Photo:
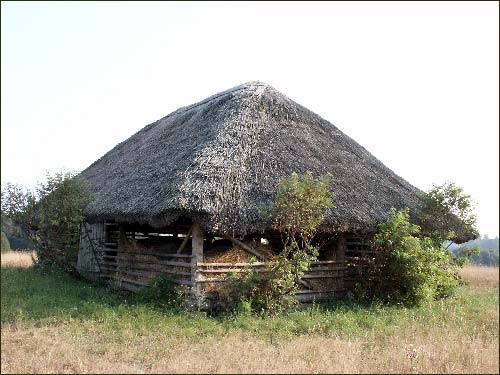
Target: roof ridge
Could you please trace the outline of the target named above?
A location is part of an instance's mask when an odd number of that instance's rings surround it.
[[[216,99],[224,95],[235,92],[251,88],[263,87],[271,89],[276,92],[280,92],[272,86],[261,81],[249,81],[247,82],[215,94],[196,103],[178,108],[178,109],[163,117],[156,121],[163,120],[175,114],[176,115],[187,111],[195,108],[201,105],[203,105]]]

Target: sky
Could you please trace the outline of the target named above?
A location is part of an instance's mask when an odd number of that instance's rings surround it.
[[[17,2],[1,1],[1,183],[12,182],[31,187],[49,171],[81,171],[116,145],[145,126],[181,107],[201,100],[213,94],[249,81],[262,80],[332,123],[363,146],[396,173],[423,191],[449,180],[462,186],[475,203],[480,234],[498,236],[499,226],[499,2],[275,2],[258,3],[230,2]]]

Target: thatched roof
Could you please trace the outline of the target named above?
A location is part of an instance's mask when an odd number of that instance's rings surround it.
[[[81,173],[90,181],[95,199],[86,210],[89,221],[106,220],[146,223],[156,227],[167,225],[182,215],[201,222],[208,230],[241,234],[264,230],[268,224],[262,221],[258,210],[272,201],[279,181],[294,172],[301,173],[309,171],[318,177],[328,172],[332,174],[331,189],[334,193],[334,207],[328,213],[322,229],[327,232],[342,231],[366,231],[374,229],[378,223],[384,221],[390,208],[416,207],[418,190],[385,166],[364,148],[329,122],[290,99],[270,86],[260,82],[250,82],[215,95],[195,104],[182,108],[147,126],[114,148]]]

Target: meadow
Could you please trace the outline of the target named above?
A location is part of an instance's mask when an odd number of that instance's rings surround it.
[[[1,254],[1,373],[16,373],[262,373],[499,373],[499,268],[468,266],[461,272],[468,285],[461,286],[453,297],[418,308],[374,305],[362,306],[347,302],[309,305],[275,318],[263,318],[245,315],[233,317],[208,317],[202,313],[189,313],[178,311],[162,311],[135,301],[132,295],[88,283],[57,272],[45,273],[33,267],[30,253],[9,252]]]

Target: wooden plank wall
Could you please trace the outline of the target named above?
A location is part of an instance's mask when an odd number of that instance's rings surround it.
[[[81,247],[78,260],[81,271],[85,270],[114,287],[127,290],[134,291],[148,285],[152,278],[161,274],[173,275],[176,283],[197,292],[196,295],[210,293],[224,282],[229,273],[240,273],[249,268],[257,272],[265,272],[265,262],[250,263],[204,263],[199,256],[193,257],[192,252],[191,240],[181,253],[176,252],[183,239],[173,236],[166,238],[155,237],[160,242],[153,242],[152,246],[141,245],[141,240],[146,239],[148,235],[124,230],[120,231],[118,224],[111,223],[82,225]],[[319,261],[312,264],[311,269],[306,272],[301,282],[301,287],[296,296],[302,302],[327,299],[341,296],[353,288],[357,280],[362,277],[374,254],[369,245],[369,238],[351,234],[340,237],[335,246],[335,257],[331,260]]]
[[[100,276],[100,267],[102,252],[102,246],[104,239],[104,223],[93,223],[95,224],[84,223],[81,227],[80,244],[79,255],[78,253],[77,270],[82,274],[90,279],[97,280]]]
[[[314,262],[309,270],[306,271],[302,279],[305,285],[301,284],[301,288],[296,294],[296,298],[303,302],[309,302],[313,300],[321,300],[331,298],[344,292],[343,276],[344,268],[343,261],[334,261],[322,261]],[[266,262],[257,262],[253,263],[197,263],[198,269],[198,274],[195,282],[201,284],[201,291],[209,294],[218,288],[220,284],[225,282],[228,275],[232,273],[238,274],[250,270],[259,273],[266,273]]]
[[[353,290],[357,282],[366,276],[366,272],[367,270],[375,259],[375,252],[370,245],[370,236],[364,236],[353,234],[347,234],[345,240],[345,273],[344,282],[346,291]]]
[[[191,279],[192,271],[191,254],[177,253],[172,249],[177,248],[175,244],[168,244],[169,241],[173,241],[173,237],[163,239],[165,243],[163,246],[161,241],[148,247],[142,245],[136,240],[148,237],[142,233],[128,232],[110,227],[108,231],[107,241],[103,247],[101,274],[101,279],[114,287],[131,291],[136,291],[141,288],[148,285],[151,279],[161,274],[172,275],[175,283],[187,286],[193,286]]]

